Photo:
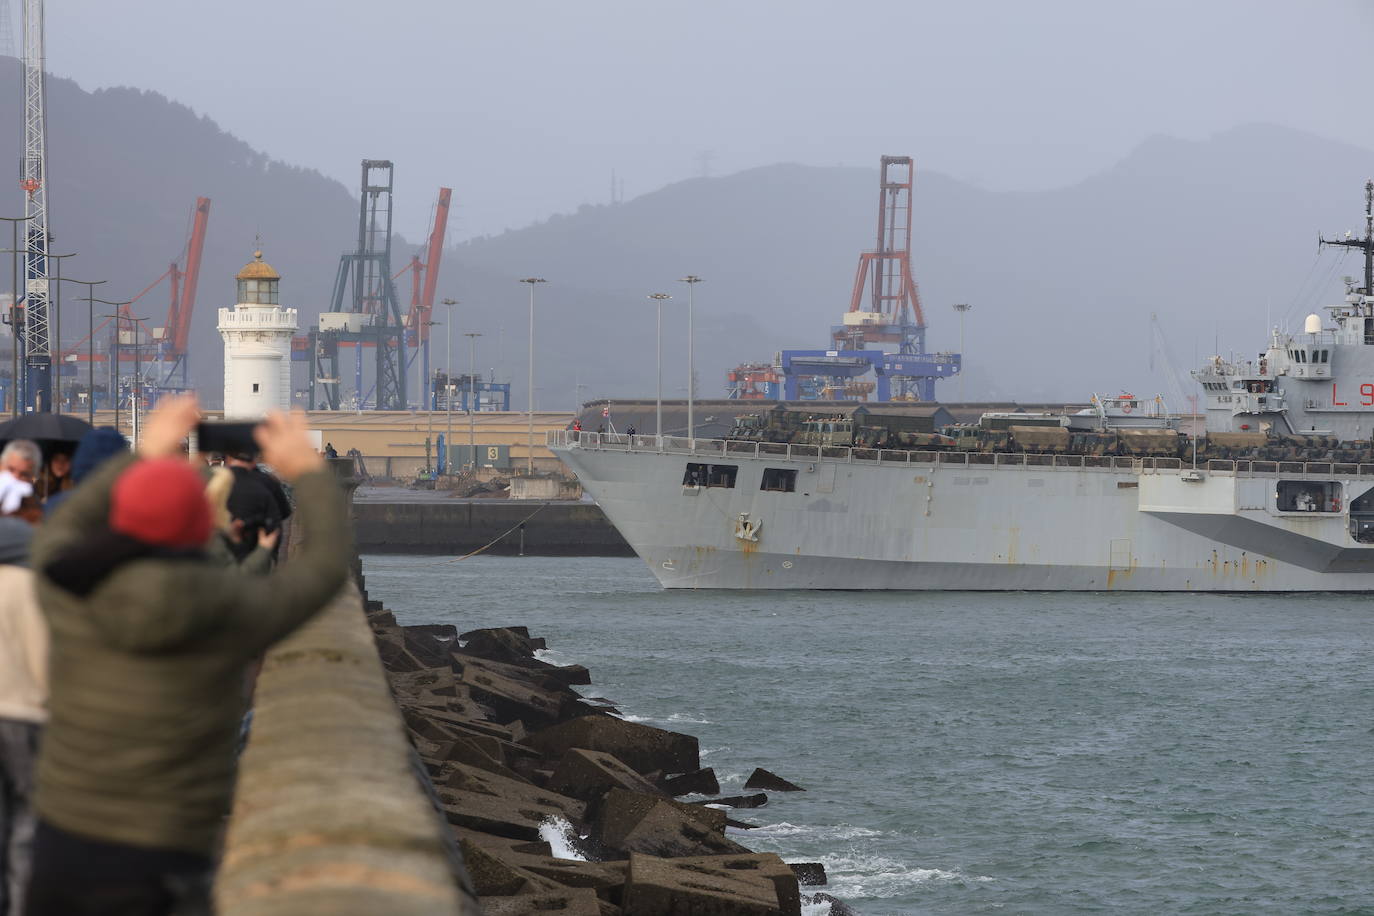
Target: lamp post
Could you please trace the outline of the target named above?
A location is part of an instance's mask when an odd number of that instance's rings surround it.
[[[138,331],[137,323],[149,320],[125,314],[118,309],[131,304],[132,300],[123,302],[111,303],[101,300],[95,300],[118,307],[114,314],[99,317],[115,320],[115,345],[112,352],[113,366],[112,398],[114,406],[114,427],[118,432],[120,423],[119,416],[120,411],[119,382],[121,350],[120,336],[122,332],[122,320],[128,320],[134,323],[134,332],[136,340]],[[137,446],[137,429],[136,394],[135,402],[130,405],[134,410],[131,428],[132,445]],[[135,342],[135,351],[136,371],[138,366],[139,351]],[[141,384],[136,384],[136,390],[141,396]]]
[[[519,282],[529,284],[529,345],[528,392],[529,401],[527,443],[527,473],[533,475],[533,444],[534,440],[533,429],[534,397],[534,312],[536,284],[545,283],[546,279],[534,277],[522,278]]]
[[[470,460],[474,471],[477,465],[475,447],[475,412],[474,399],[476,395],[475,354],[475,340],[483,334],[476,332],[465,332],[464,336],[469,337],[470,347],[470,371],[468,379],[468,403]]]
[[[689,292],[688,325],[688,344],[689,374],[687,394],[688,401],[687,406],[688,411],[687,420],[687,435],[690,441],[695,438],[694,414],[694,396],[695,378],[694,355],[694,286],[703,279],[695,275],[688,275],[678,281],[688,284]]]
[[[94,281],[87,281],[69,278],[62,278],[62,282],[72,282],[89,287],[86,299],[88,307],[88,421],[94,427],[94,320],[93,305],[95,301],[105,301],[95,299],[93,292],[94,286],[108,282],[104,280]],[[58,285],[60,291],[60,281]]]
[[[446,383],[445,388],[446,400],[447,430],[445,444],[445,448],[451,451],[452,443],[452,396],[453,392],[452,373],[452,343],[453,307],[459,304],[458,299],[446,298],[440,302],[447,307],[448,321],[446,328]],[[452,475],[453,471],[447,455],[445,456],[444,466],[448,474]]]
[[[20,217],[0,217],[0,220],[11,222],[12,232],[12,243],[10,251],[12,255],[12,296],[9,320],[13,333],[11,395],[11,412],[14,417],[19,415],[19,359],[18,355],[19,345],[19,326],[17,316],[19,298],[18,245],[18,223],[32,219],[32,214]]]
[[[662,423],[662,308],[664,302],[672,298],[669,294],[663,293],[650,294],[647,298],[656,301],[657,311],[657,329],[656,336],[657,358],[656,422],[655,432],[657,444],[661,449],[663,432]]]
[[[960,344],[959,348],[960,358],[960,401],[964,402],[965,398],[962,365],[964,346],[964,321],[966,313],[971,309],[971,305],[967,303],[956,303],[952,307],[959,314],[960,330]]]
[[[76,252],[59,255],[47,254],[46,258],[56,261],[56,271],[55,276],[56,284],[53,302],[53,318],[52,345],[49,350],[56,350],[55,370],[56,374],[52,402],[54,414],[61,414],[62,371],[63,367],[61,337],[61,271],[62,259],[75,256]]]

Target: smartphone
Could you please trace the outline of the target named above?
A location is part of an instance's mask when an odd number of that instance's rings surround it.
[[[226,454],[255,454],[260,450],[252,434],[259,424],[250,422],[224,421],[202,422],[197,424],[196,430],[197,440],[197,448],[200,452]]]

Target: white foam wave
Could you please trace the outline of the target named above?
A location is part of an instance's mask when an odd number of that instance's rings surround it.
[[[560,666],[564,666],[573,663],[567,657],[560,654],[556,650],[542,649],[535,649],[533,655],[538,660],[550,664]]]
[[[679,725],[685,723],[689,724],[706,725],[713,724],[708,720],[677,713],[671,714],[665,718],[661,717],[643,716],[622,712],[621,717],[627,721],[641,723],[656,723],[666,725]],[[702,754],[707,753],[703,749]]]
[[[552,857],[580,861],[589,861],[578,847],[580,838],[570,823],[564,818],[557,816],[551,816],[540,823],[539,832],[540,839],[550,844]]]
[[[845,840],[862,839],[883,836],[882,832],[868,828],[844,824],[815,826],[805,825],[797,825],[786,822],[781,822],[777,824],[761,825],[749,831],[750,836],[764,836],[772,838],[781,838],[802,835],[828,840]]]
[[[819,857],[825,866],[831,892],[840,899],[861,898],[865,897],[880,899],[905,895],[921,887],[957,884],[965,887],[992,881],[991,877],[967,875],[957,870],[918,867],[883,856],[854,855],[850,856],[823,856]]]
[[[801,912],[802,916],[829,916],[831,909],[831,904],[827,901],[812,901],[809,897],[803,896],[802,901]]]

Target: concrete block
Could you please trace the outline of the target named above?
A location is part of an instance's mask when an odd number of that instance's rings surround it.
[[[549,789],[589,802],[598,799],[613,787],[651,795],[663,794],[649,781],[609,753],[572,747],[563,756],[547,782]]]
[[[591,838],[600,848],[624,852],[640,852],[663,857],[715,855],[748,852],[724,836],[724,813],[718,810],[678,804],[667,799],[612,789],[601,802],[592,818]]]
[[[662,789],[669,795],[678,796],[689,794],[716,795],[720,790],[719,784],[714,769],[708,767],[662,780],[660,784]]]
[[[583,888],[565,888],[553,892],[496,897],[484,897],[481,902],[485,916],[533,916],[546,913],[562,916],[604,916],[605,912],[594,891]]]
[[[699,769],[699,749],[696,737],[601,715],[579,717],[532,733],[520,742],[556,758],[574,747],[610,753],[641,774],[656,771],[681,773]]]
[[[667,859],[632,852],[622,902],[624,916],[799,916],[800,908],[799,894],[783,892],[790,899],[779,901],[777,877],[785,872],[795,890],[795,878],[777,856],[769,854],[750,854]]]
[[[771,772],[762,768],[756,768],[745,783],[745,789],[759,789],[784,792],[797,791],[805,791],[802,787],[782,778]]]

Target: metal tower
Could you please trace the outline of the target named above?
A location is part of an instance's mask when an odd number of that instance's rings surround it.
[[[26,237],[24,254],[25,270],[24,348],[25,370],[24,404],[26,411],[49,412],[52,405],[52,342],[50,338],[49,306],[48,221],[45,139],[44,0],[24,0],[23,23],[24,154],[21,186],[26,193]]]
[[[1319,236],[1319,246],[1338,246],[1360,250],[1364,256],[1363,285],[1362,291],[1364,295],[1374,295],[1374,180],[1367,180],[1365,187],[1366,210],[1365,217],[1365,233],[1362,239],[1349,238],[1329,240]]]
[[[331,312],[348,312],[364,316],[359,334],[335,334],[323,358],[332,364],[327,371],[321,365],[318,377],[333,379],[333,393],[326,388],[326,398],[331,409],[338,409],[337,342],[351,339],[356,349],[355,386],[359,407],[364,407],[367,399],[362,377],[363,347],[374,346],[376,355],[375,408],[382,410],[407,410],[405,359],[405,329],[391,272],[393,162],[386,160],[363,160],[357,250],[342,256],[332,299]]]

